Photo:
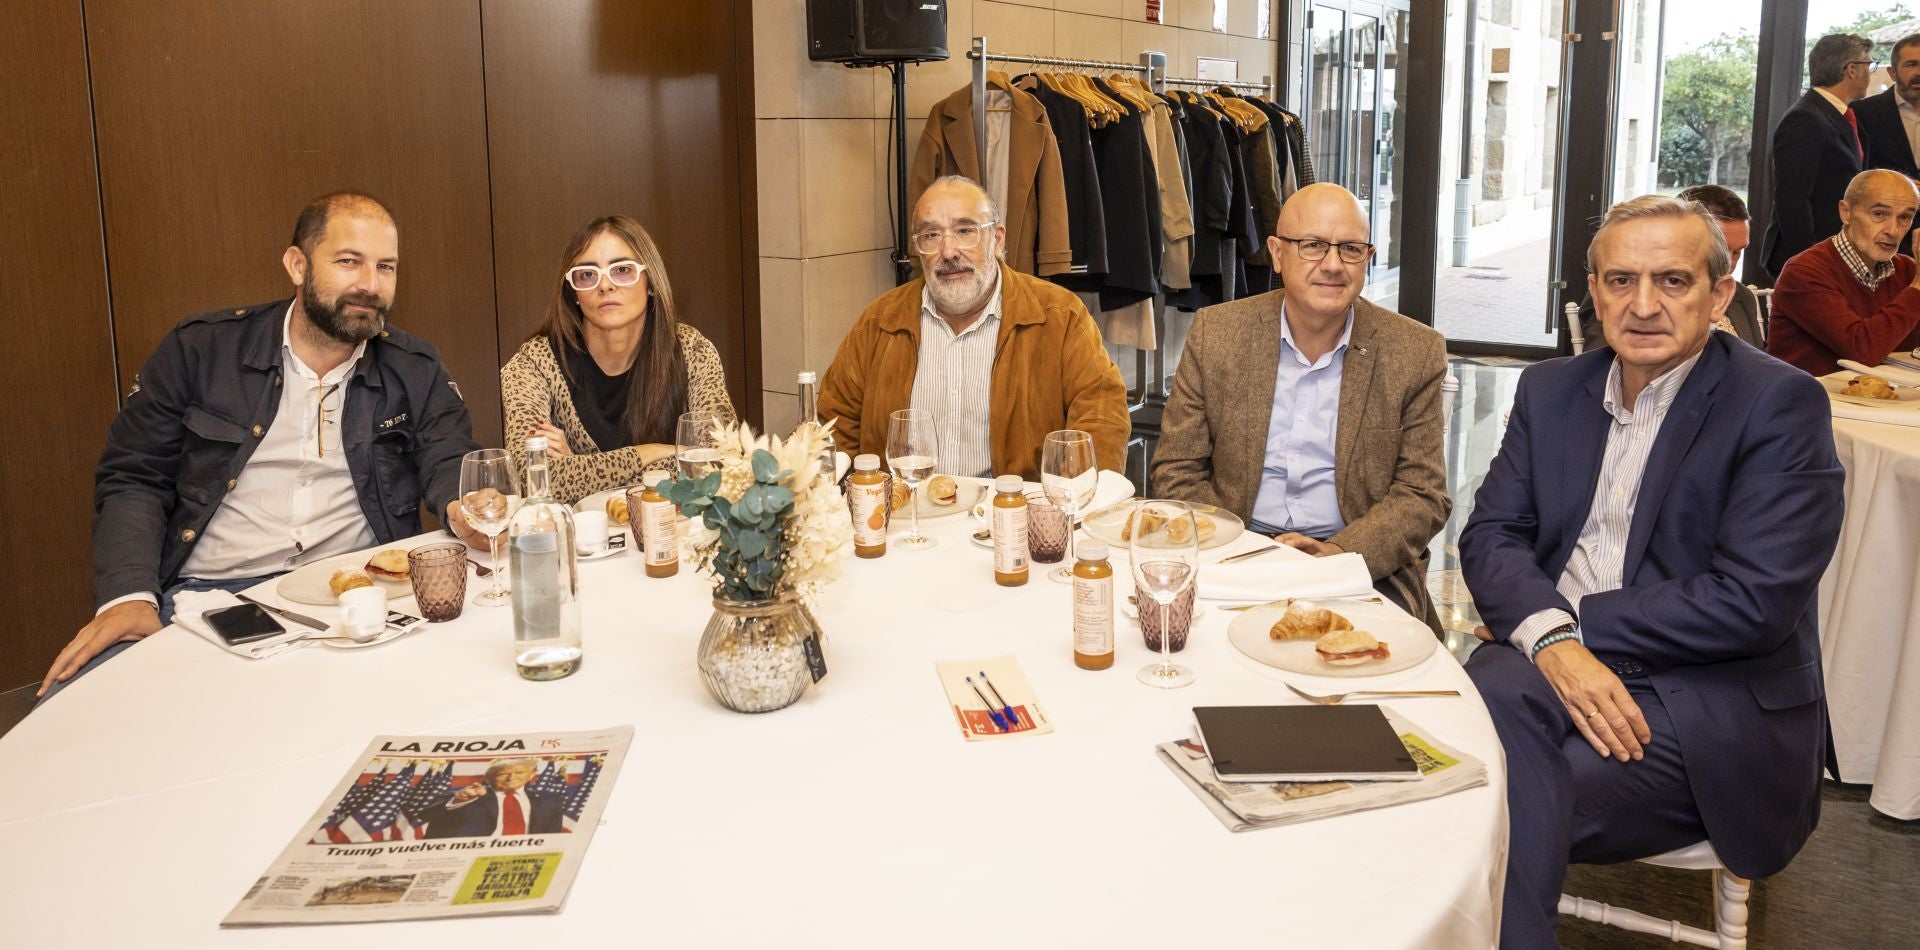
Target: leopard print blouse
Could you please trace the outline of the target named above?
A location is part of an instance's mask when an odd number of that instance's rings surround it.
[[[544,336],[537,336],[524,343],[501,371],[503,402],[507,435],[525,434],[542,421],[550,421],[564,433],[573,455],[549,455],[549,476],[554,498],[570,505],[598,491],[638,484],[644,470],[671,470],[675,462],[671,456],[643,465],[638,450],[630,446],[602,451],[591,438],[580,419],[569,388],[550,343]],[[681,353],[687,369],[689,411],[718,411],[731,420],[736,416],[727,391],[723,365],[713,344],[694,328],[684,323],[677,326]],[[518,466],[525,465],[518,453],[513,453]]]

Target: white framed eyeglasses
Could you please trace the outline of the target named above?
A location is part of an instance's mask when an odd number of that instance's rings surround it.
[[[590,264],[583,264],[570,268],[564,275],[564,281],[576,291],[588,291],[598,288],[604,279],[617,287],[627,287],[636,284],[646,269],[645,264],[632,260],[618,260],[604,267]]]

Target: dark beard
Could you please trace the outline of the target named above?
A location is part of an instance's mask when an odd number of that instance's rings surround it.
[[[345,344],[356,344],[374,337],[384,329],[389,309],[375,296],[368,294],[344,294],[328,305],[317,299],[310,281],[299,289],[300,301],[311,325],[327,337]],[[346,306],[355,304],[374,308],[374,314],[364,317],[348,315],[345,311]]]

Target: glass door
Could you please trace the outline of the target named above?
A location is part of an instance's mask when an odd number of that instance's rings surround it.
[[[1395,158],[1394,134],[1406,87],[1399,72],[1408,65],[1403,53],[1411,20],[1406,8],[1377,0],[1329,0],[1313,5],[1307,23],[1307,67],[1305,105],[1309,116],[1309,144],[1317,180],[1341,184],[1357,196],[1369,219],[1372,241],[1379,247],[1369,273],[1368,299],[1390,308],[1397,306],[1401,219],[1397,213],[1403,172]]]

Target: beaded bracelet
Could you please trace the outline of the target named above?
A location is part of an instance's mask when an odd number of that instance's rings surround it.
[[[1571,629],[1564,629],[1559,632],[1552,633],[1542,638],[1535,643],[1530,656],[1537,656],[1541,650],[1549,646],[1568,640],[1575,640],[1579,638],[1577,630]]]

